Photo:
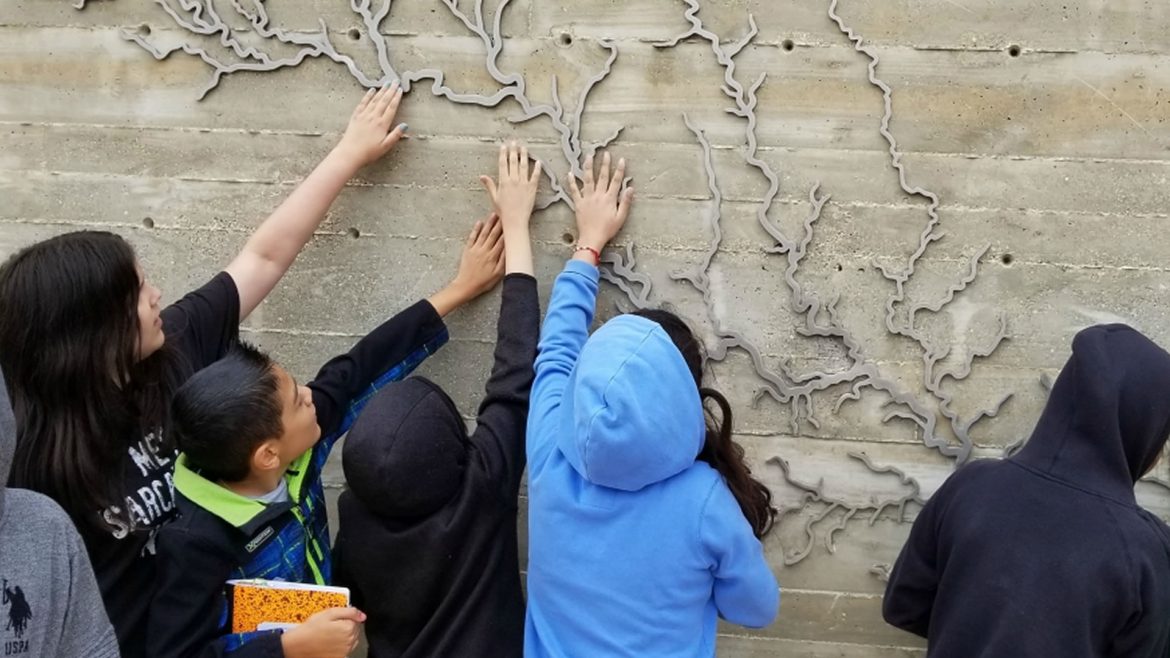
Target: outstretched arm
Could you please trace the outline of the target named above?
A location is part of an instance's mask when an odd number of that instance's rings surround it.
[[[247,317],[274,288],[324,219],[326,213],[347,182],[360,168],[377,160],[390,151],[403,136],[406,126],[401,124],[391,129],[403,94],[396,84],[375,92],[371,89],[358,105],[340,142],[318,166],[254,232],[241,251],[226,269],[238,286],[240,301],[240,319]]]
[[[503,276],[504,264],[503,247],[499,220],[493,216],[477,222],[463,250],[457,275],[443,290],[395,315],[358,341],[348,353],[337,356],[324,365],[310,384],[323,437],[319,446],[327,451],[353,421],[374,392],[389,382],[401,380],[448,340],[447,330],[442,318],[455,309],[495,287]]]
[[[493,214],[476,222],[464,246],[456,278],[448,285],[427,299],[439,315],[445,317],[460,307],[494,288],[501,280],[505,272],[503,234],[503,227],[497,214]]]
[[[499,182],[485,175],[480,179],[489,193],[502,225],[507,275],[503,288],[493,367],[478,414],[476,428],[471,438],[484,467],[499,485],[505,499],[514,506],[525,463],[525,432],[540,320],[539,305],[529,230],[541,169],[539,161],[530,169],[527,148],[512,144],[500,146],[498,168]]]
[[[599,273],[597,268],[600,250],[620,231],[628,216],[634,190],[619,191],[625,176],[625,161],[621,159],[610,177],[611,156],[605,152],[598,177],[594,179],[594,159],[590,157],[585,168],[584,185],[580,188],[575,178],[570,175],[569,185],[576,209],[579,237],[575,255],[555,281],[538,348],[528,425],[527,454],[530,473],[540,468],[551,450],[558,427],[552,416],[559,407],[571,373],[586,340],[595,309]]]
[[[535,202],[535,197],[541,176],[542,164],[537,160],[529,170],[530,161],[527,147],[513,143],[500,145],[498,161],[498,183],[489,176],[481,176],[480,181],[488,192],[496,214],[501,218],[504,233],[506,273],[534,275],[533,255],[529,230],[529,225]]]

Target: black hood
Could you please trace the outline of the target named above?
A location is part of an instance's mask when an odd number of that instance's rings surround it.
[[[453,401],[440,387],[421,376],[389,384],[372,399],[349,431],[343,450],[342,462],[349,489],[372,513],[394,518],[415,518],[431,514],[450,500],[460,488],[467,460],[468,439],[465,425]]]
[[[1081,488],[1132,501],[1134,484],[1154,465],[1170,432],[1170,354],[1137,331],[1127,326],[1114,324],[1090,327],[1078,333],[1073,342],[1072,354],[1056,381],[1045,409],[1028,443],[1012,460],[1052,477]]]

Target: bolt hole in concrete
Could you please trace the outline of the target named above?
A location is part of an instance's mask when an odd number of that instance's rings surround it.
[[[352,28],[347,31],[347,35],[350,40],[356,41],[360,40],[361,36],[361,31],[357,28]]]
[[[350,238],[357,239],[361,237],[361,233],[359,229],[355,227],[352,227],[347,229],[346,233]]]
[[[568,47],[572,45],[574,40],[573,35],[567,32],[562,32],[558,37],[558,44],[564,47]]]
[[[1020,56],[1022,52],[1021,46],[1017,45],[1011,45],[1007,50],[1009,56],[1015,58]]]
[[[1013,255],[1009,253],[1002,255],[1000,261],[1006,266],[1011,266],[1014,261]]]
[[[575,241],[575,237],[570,233],[567,232],[562,235],[562,240],[565,245],[572,245]]]
[[[138,31],[141,36],[146,37],[151,36],[152,30],[150,26],[146,24],[142,24],[144,25],[139,26]]]
[[[145,217],[142,221],[142,226],[148,229],[152,229],[156,226],[154,220],[150,217]]]
[[[781,44],[782,48],[787,52],[792,52],[795,48],[795,42],[791,39],[784,39]]]

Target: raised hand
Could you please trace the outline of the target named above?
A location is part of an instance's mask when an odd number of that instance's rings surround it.
[[[462,252],[458,273],[449,285],[428,299],[441,317],[459,307],[494,288],[502,280],[505,269],[503,229],[499,217],[493,214],[483,220],[477,221],[470,234]]]
[[[536,160],[531,167],[527,147],[513,142],[500,146],[498,164],[498,183],[489,176],[481,176],[480,180],[489,194],[495,211],[500,217],[503,229],[506,257],[506,272],[511,273],[533,274],[534,270],[529,227],[543,166]]]
[[[396,84],[375,92],[368,92],[354,111],[343,137],[329,154],[252,235],[239,254],[225,269],[231,275],[239,290],[241,318],[247,317],[274,288],[324,219],[329,208],[350,178],[363,166],[383,156],[402,139],[406,126],[401,124],[391,130],[402,96]]]
[[[500,146],[498,165],[498,183],[489,176],[481,176],[480,180],[489,194],[496,212],[501,217],[505,231],[514,224],[527,226],[532,214],[542,169],[541,163],[537,160],[530,170],[530,161],[527,147],[513,142]]]
[[[462,253],[459,269],[453,283],[467,292],[469,300],[489,291],[499,283],[504,273],[504,245],[502,233],[503,227],[500,218],[494,214],[483,220],[477,221],[469,236]]]
[[[596,263],[599,253],[620,230],[628,218],[634,190],[630,187],[623,193],[621,189],[626,173],[626,163],[624,159],[619,160],[611,175],[611,155],[607,152],[602,155],[600,168],[594,176],[595,160],[591,155],[586,163],[582,185],[578,185],[577,178],[570,173],[568,181],[570,193],[576,207],[576,217],[578,229],[578,251],[575,256]]]
[[[402,99],[402,92],[397,81],[389,86],[376,91],[372,89],[367,92],[354,111],[346,130],[335,150],[349,161],[357,168],[373,163],[391,150],[403,137],[407,127],[404,123],[394,126],[394,121]]]

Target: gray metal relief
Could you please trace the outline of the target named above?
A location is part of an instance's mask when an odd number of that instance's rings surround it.
[[[839,0],[827,0],[826,19],[868,64],[868,83],[880,91],[883,111],[877,130],[888,145],[889,163],[901,192],[924,207],[924,223],[911,252],[897,265],[872,263],[890,290],[884,302],[884,330],[922,353],[921,390],[911,390],[883,369],[839,312],[840,294],[821,295],[802,280],[802,269],[831,196],[818,182],[808,190],[806,216],[795,232],[783,228],[771,214],[781,193],[781,176],[763,156],[758,136],[759,91],[767,82],[766,72],[745,83],[737,73],[736,57],[753,45],[759,31],[754,17],[747,16],[747,32],[733,41],[706,28],[698,0],[681,0],[680,13],[690,27],[673,38],[653,44],[662,52],[695,41],[707,43],[723,73],[721,90],[728,100],[727,113],[743,122],[743,139],[738,145],[745,167],[767,185],[754,213],[762,234],[759,249],[780,261],[787,300],[780,300],[799,320],[795,330],[801,336],[832,341],[840,347],[841,367],[803,372],[783,359],[769,358],[745,329],[720,314],[710,272],[722,254],[724,197],[709,135],[685,112],[677,117],[693,134],[709,196],[700,211],[709,236],[694,266],[670,273],[670,278],[700,297],[707,314],[709,362],[716,366],[734,352],[745,354],[758,385],[752,404],[780,404],[788,410],[790,435],[822,427],[813,400],[830,396],[832,413],[868,394],[884,399],[882,423],[899,420],[911,423],[922,445],[961,466],[974,455],[973,430],[982,420],[996,416],[1013,395],[1009,392],[988,408],[966,416],[956,411],[953,385],[969,377],[976,363],[991,356],[1009,336],[1008,320],[1001,315],[992,338],[954,358],[953,345],[931,336],[919,323],[924,316],[942,313],[976,280],[988,246],[973,249],[964,272],[934,299],[913,300],[906,289],[923,257],[944,237],[939,195],[913,183],[890,125],[894,112],[893,89],[878,77],[880,57],[838,13]],[[434,0],[436,6],[458,20],[483,46],[483,67],[499,88],[491,94],[465,93],[450,87],[441,69],[400,70],[395,67],[394,38],[383,32],[394,0],[350,0],[350,5],[376,55],[377,70],[369,71],[336,45],[323,19],[317,31],[292,31],[273,24],[263,0],[155,0],[171,29],[196,38],[168,42],[147,27],[123,29],[123,36],[161,61],[179,52],[204,61],[210,78],[194,99],[204,100],[226,77],[238,72],[274,72],[313,59],[331,61],[363,87],[380,87],[397,80],[407,92],[427,93],[455,104],[491,108],[515,105],[514,123],[548,120],[564,161],[545,165],[550,193],[541,199],[540,208],[571,202],[555,172],[559,169],[580,177],[585,158],[621,138],[621,128],[594,144],[582,138],[582,124],[592,91],[604,84],[621,57],[616,41],[596,41],[606,54],[605,64],[583,82],[575,109],[564,106],[557,76],[551,76],[551,103],[536,102],[529,97],[530,81],[524,75],[502,71],[499,62],[506,42],[501,25],[510,0],[498,0],[488,21],[483,0],[475,0],[466,12],[457,0]],[[919,483],[897,467],[875,464],[864,452],[847,455],[877,478],[896,478],[901,494],[856,501],[827,490],[823,478],[814,484],[798,476],[782,455],[766,458],[766,468],[791,491],[785,494],[779,523],[796,525],[800,540],[782,548],[786,565],[805,561],[819,545],[831,554],[836,537],[855,523],[873,524],[880,518],[905,522],[909,507],[925,501]],[[621,293],[623,306],[645,308],[671,303],[635,259],[636,245],[630,242],[605,252],[602,276]],[[888,565],[876,565],[873,572],[879,579],[888,572]],[[200,44],[212,38],[220,47],[215,52]],[[230,6],[232,15],[225,19],[217,8]]]

